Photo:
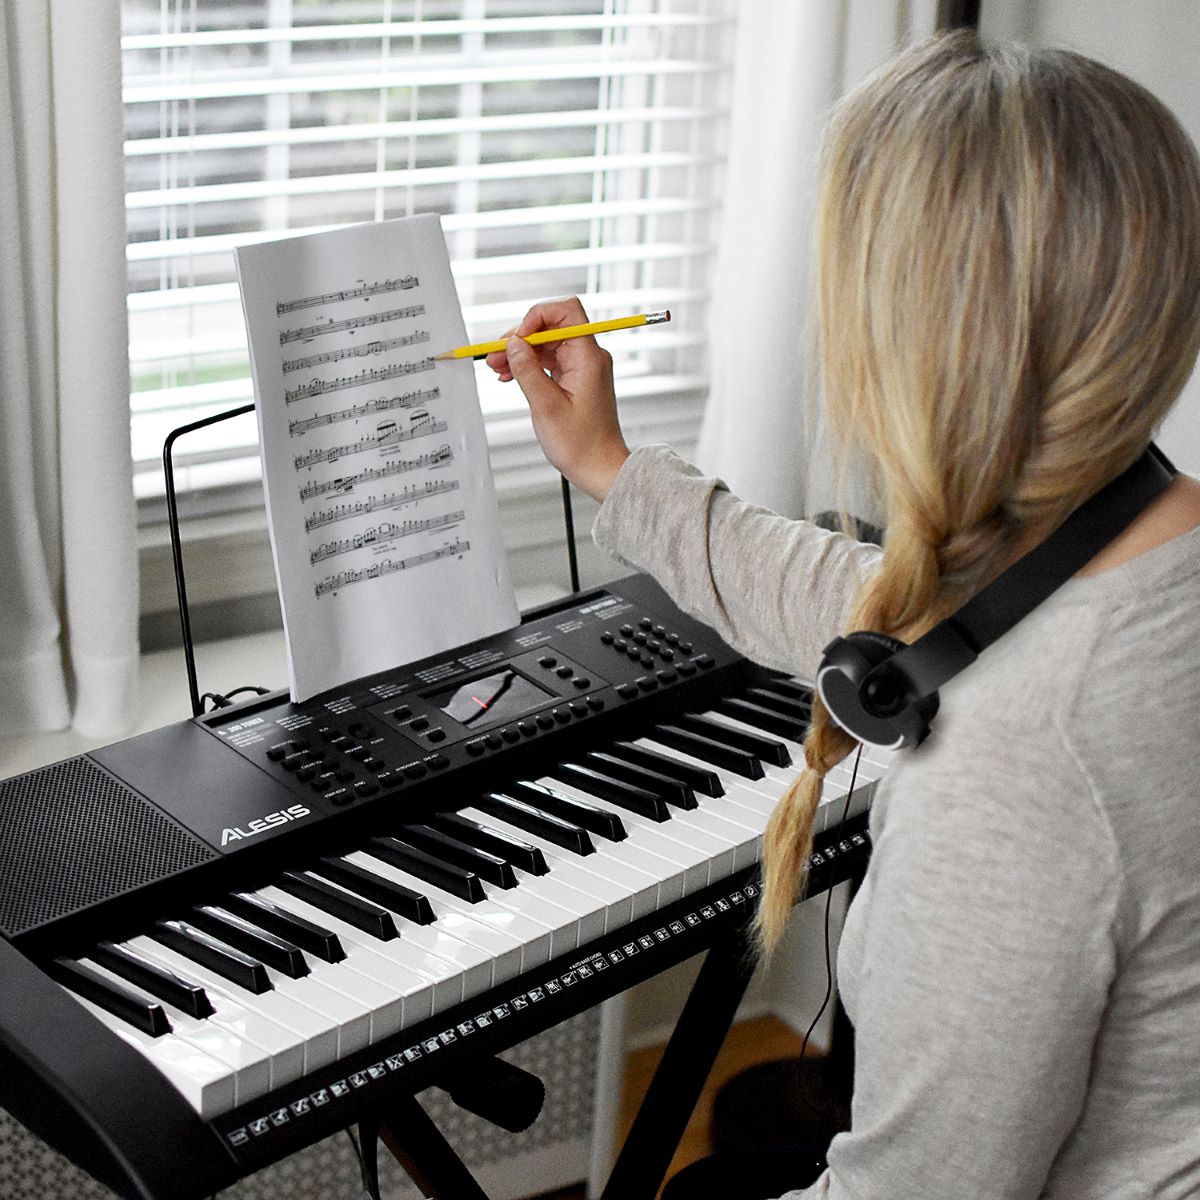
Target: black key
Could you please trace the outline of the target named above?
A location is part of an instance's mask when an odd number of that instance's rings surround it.
[[[724,795],[724,788],[719,777],[713,772],[694,765],[680,762],[676,759],[659,751],[625,742],[615,742],[611,748],[612,754],[636,765],[645,767],[679,780],[701,794],[716,798]]]
[[[585,757],[585,763],[613,778],[623,780],[661,796],[663,800],[683,810],[693,810],[699,806],[691,786],[661,772],[627,762],[611,754],[600,752],[590,752]]]
[[[790,697],[786,697],[764,687],[752,687],[747,690],[742,698],[785,715],[807,723],[811,721],[811,704],[808,700],[803,701]]]
[[[518,886],[518,880],[511,864],[502,857],[470,845],[428,825],[401,826],[400,835],[408,842],[445,861],[473,872],[485,881],[504,889],[510,889]]]
[[[291,978],[303,978],[309,974],[309,967],[300,949],[277,935],[259,930],[241,917],[209,905],[193,909],[190,915],[195,924],[222,941],[250,955]]]
[[[501,858],[513,866],[538,876],[548,874],[549,869],[541,849],[519,840],[506,833],[492,829],[457,814],[440,814],[432,819],[434,829],[439,828],[470,845]]]
[[[335,933],[290,912],[267,900],[252,894],[233,893],[224,902],[225,907],[262,929],[275,933],[326,962],[335,963],[344,960],[346,955],[339,938]]]
[[[396,882],[382,877],[359,865],[335,858],[326,858],[312,867],[313,872],[420,925],[432,924],[435,918],[429,898]]]
[[[697,758],[751,779],[762,779],[765,775],[761,762],[753,755],[736,750],[705,737],[671,725],[661,725],[653,728],[649,735],[653,739]]]
[[[273,990],[273,986],[262,963],[249,955],[224,944],[196,926],[182,920],[163,920],[155,923],[150,934],[153,939],[215,972],[251,993],[258,994]]]
[[[720,722],[704,716],[689,714],[679,717],[679,724],[684,728],[708,737],[737,749],[756,755],[761,760],[780,767],[790,766],[792,761],[789,751],[783,743],[758,734],[754,734],[741,730],[735,730]]]
[[[628,836],[619,816],[604,809],[565,795],[539,784],[530,782],[518,782],[505,789],[507,794],[534,807],[570,822],[610,841],[622,841]]]
[[[598,796],[626,810],[658,822],[664,822],[672,817],[667,805],[657,794],[642,788],[605,775],[591,768],[572,763],[563,763],[554,769],[554,776],[592,795]]]
[[[802,741],[807,731],[807,721],[801,721],[794,717],[785,716],[765,707],[741,699],[726,697],[718,701],[714,706],[717,711],[759,729],[785,737],[795,741]]]
[[[344,891],[308,872],[287,871],[276,883],[279,888],[381,940],[392,940],[400,936],[391,913]]]
[[[812,688],[795,680],[780,676],[774,676],[764,682],[763,686],[782,695],[811,704],[812,696]]]
[[[156,1037],[171,1032],[172,1027],[162,1007],[123,987],[86,964],[64,958],[54,959],[50,973],[69,989],[151,1036]]]
[[[109,970],[157,997],[197,1018],[213,1015],[214,1009],[204,989],[124,946],[105,941],[98,943],[90,956]]]
[[[476,802],[477,807],[506,822],[580,855],[587,855],[595,852],[595,848],[587,831],[573,823],[537,809],[520,801],[489,792],[480,797]]]
[[[424,881],[472,903],[487,899],[480,877],[473,872],[444,861],[400,839],[392,837],[373,838],[365,848],[366,852]]]

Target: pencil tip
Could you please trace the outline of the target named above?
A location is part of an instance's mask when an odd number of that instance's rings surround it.
[[[442,360],[449,360],[453,358],[453,352],[447,352],[433,356],[435,361]]]

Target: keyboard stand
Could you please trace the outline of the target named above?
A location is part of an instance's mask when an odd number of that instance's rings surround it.
[[[359,1127],[365,1189],[371,1197],[379,1197],[377,1142],[381,1141],[425,1197],[438,1200],[488,1200],[486,1194],[414,1096],[409,1095],[396,1102],[383,1120],[375,1123],[361,1123]]]
[[[756,964],[744,926],[714,943],[709,949],[604,1190],[601,1200],[651,1200],[658,1192],[719,1051],[729,1031]],[[429,1200],[488,1200],[487,1195],[412,1094],[393,1104],[383,1119],[359,1124],[364,1189],[371,1198],[379,1197],[378,1142],[382,1142],[421,1191]]]
[[[714,943],[708,952],[602,1194],[602,1200],[653,1200],[662,1184],[691,1115],[727,1035],[756,965],[745,926]]]

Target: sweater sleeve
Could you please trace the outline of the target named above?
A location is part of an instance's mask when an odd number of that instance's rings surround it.
[[[957,1200],[970,1195],[1002,1200],[1034,1200],[1043,1194],[1053,1161],[1081,1115],[1096,1043],[1117,966],[1123,876],[1109,827],[1065,747],[1051,736],[1036,746],[1016,734],[1001,736],[980,716],[968,718],[945,745],[931,738],[879,794],[878,833],[863,897],[861,967],[855,1000],[856,1058],[852,1129],[834,1139],[821,1180],[784,1200]]]
[[[596,519],[593,533],[596,543],[623,563],[652,575],[682,609],[714,628],[729,644],[759,663],[813,678],[824,646],[839,633],[862,584],[879,562],[880,549],[805,521],[791,520],[736,499],[719,479],[705,476],[662,445],[638,448],[623,465]]]

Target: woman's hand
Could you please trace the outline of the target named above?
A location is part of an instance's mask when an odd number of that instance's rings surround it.
[[[486,361],[504,383],[515,378],[528,400],[535,432],[547,458],[569,481],[602,503],[629,452],[619,426],[613,383],[611,355],[597,345],[594,337],[589,336],[532,346],[521,339],[541,330],[584,324],[588,319],[578,297],[535,304],[508,338],[506,350],[488,355]]]

